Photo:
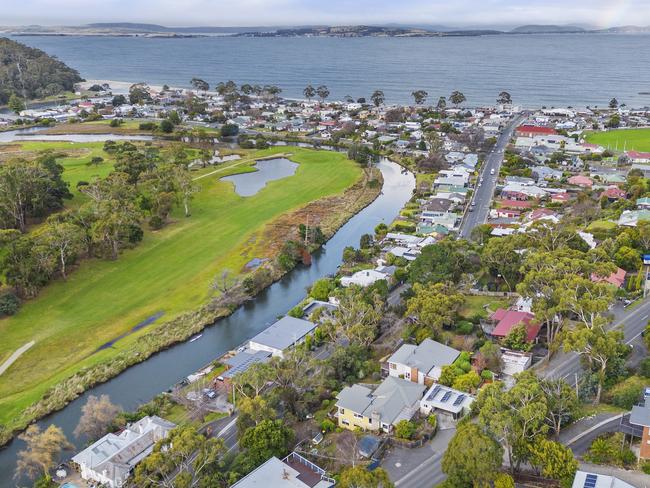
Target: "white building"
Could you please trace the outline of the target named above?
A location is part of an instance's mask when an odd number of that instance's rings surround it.
[[[288,316],[285,316],[257,335],[249,341],[249,348],[254,351],[264,351],[272,353],[273,356],[282,357],[285,350],[300,343],[304,342],[307,335],[312,335],[317,325],[312,322]]]
[[[388,371],[390,376],[399,377],[421,384],[429,384],[439,379],[442,371],[442,367],[453,363],[459,356],[460,352],[450,347],[428,338],[418,345],[406,344],[402,345],[388,360]]]
[[[329,488],[334,486],[335,481],[327,476],[326,471],[293,451],[292,453],[282,460],[272,457],[236,483],[230,488]]]
[[[592,473],[581,471],[577,471],[571,488],[634,488],[634,486],[617,478],[612,476]]]
[[[433,384],[420,402],[420,412],[426,415],[433,413],[439,413],[453,417],[454,419],[458,419],[468,413],[471,406],[475,399],[472,395],[438,384]]]
[[[164,438],[176,425],[157,416],[148,416],[131,425],[118,434],[109,433],[73,457],[71,461],[79,465],[81,477],[85,480],[97,482],[110,488],[117,488],[123,486],[135,466],[152,452],[155,443]]]
[[[353,285],[357,285],[363,287],[367,287],[381,280],[388,280],[392,277],[382,270],[376,269],[370,269],[366,270],[361,270],[348,277],[341,277],[341,286],[346,287]],[[404,250],[408,252],[408,249]]]

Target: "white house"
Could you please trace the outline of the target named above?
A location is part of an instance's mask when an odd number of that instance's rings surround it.
[[[341,284],[343,287],[347,287],[351,285],[357,285],[363,287],[367,287],[381,280],[388,280],[392,277],[382,269],[370,269],[366,270],[361,270],[348,277],[341,277]]]
[[[406,344],[402,345],[388,360],[388,371],[390,376],[399,377],[420,384],[431,383],[439,379],[442,371],[442,367],[453,363],[459,356],[460,352],[450,347],[428,338],[418,345]]]
[[[288,316],[285,316],[257,335],[249,341],[249,348],[254,351],[266,351],[272,353],[273,356],[282,357],[285,350],[293,346],[304,342],[306,336],[313,334],[317,325],[309,321]]]
[[[79,466],[81,476],[84,480],[93,481],[110,488],[117,488],[123,486],[135,466],[152,452],[155,443],[164,438],[176,425],[157,416],[148,416],[131,425],[118,434],[109,433],[73,457],[71,461]]]
[[[455,419],[460,418],[469,412],[471,405],[475,399],[472,395],[438,384],[433,384],[420,402],[420,412],[425,415],[429,415],[434,412],[450,416]]]

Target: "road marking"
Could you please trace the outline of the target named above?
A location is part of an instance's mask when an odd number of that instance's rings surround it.
[[[580,433],[571,439],[564,443],[567,446],[571,445],[590,433],[599,428],[615,420],[622,418],[624,414],[622,413],[604,420],[588,429]]]

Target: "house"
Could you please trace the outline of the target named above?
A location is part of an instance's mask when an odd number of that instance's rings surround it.
[[[593,182],[591,178],[588,177],[583,175],[576,175],[574,176],[573,176],[568,179],[568,183],[572,185],[579,186],[585,188],[590,188],[593,186]]]
[[[496,338],[504,338],[518,325],[525,324],[527,332],[527,341],[532,342],[536,339],[541,327],[541,326],[533,321],[534,317],[532,313],[513,310],[499,309],[488,318],[495,325],[494,329],[488,334]]]
[[[407,380],[421,384],[430,384],[439,379],[443,366],[452,364],[461,353],[457,350],[428,338],[418,345],[406,344],[402,345],[388,360],[388,370],[390,376],[403,378]]]
[[[633,406],[629,419],[630,425],[643,429],[640,433],[641,440],[641,445],[639,455],[640,458],[645,460],[650,459],[650,397],[646,394],[642,405],[637,405]]]
[[[366,270],[361,270],[350,276],[345,276],[341,278],[341,285],[344,287],[355,285],[363,287],[367,287],[381,280],[389,280],[391,276],[377,269],[370,269]]]
[[[650,221],[650,210],[624,210],[616,223],[620,226],[636,227],[639,221]]]
[[[563,175],[562,171],[546,166],[539,166],[532,169],[532,174],[539,183],[540,180],[553,181],[560,181]]]
[[[501,208],[505,208],[516,209],[521,210],[530,208],[532,206],[532,202],[528,201],[510,200],[506,199],[498,201],[498,203]]]
[[[630,161],[631,162],[637,164],[646,164],[650,163],[650,152],[628,151],[626,154]]]
[[[110,433],[104,436],[85,449],[74,456],[71,461],[79,467],[81,478],[90,482],[95,482],[110,488],[116,488],[124,485],[131,472],[137,464],[151,453],[156,442],[165,438],[176,425],[157,416],[147,416],[128,426],[118,434]]]
[[[427,416],[433,413],[439,413],[450,416],[454,419],[458,419],[468,413],[471,406],[475,399],[472,395],[438,384],[433,384],[420,402],[420,412]]]
[[[419,402],[426,388],[424,385],[389,376],[374,390],[362,385],[355,385],[346,387],[337,395],[338,423],[340,427],[352,430],[358,427],[364,430],[381,431],[391,433],[395,425],[402,420],[410,420],[419,409]]]
[[[509,376],[513,376],[526,370],[532,365],[532,354],[530,353],[507,350],[502,350],[501,360],[502,362],[502,374]]]
[[[494,211],[496,215],[497,218],[519,218],[521,214],[521,212],[522,211],[513,209],[501,207],[502,208],[499,208]]]
[[[646,210],[650,209],[650,198],[648,197],[637,198],[636,204],[637,208]]]
[[[528,195],[520,191],[514,190],[516,189],[506,190],[505,189],[501,191],[501,198],[505,200],[524,201],[528,200]]]
[[[571,197],[569,193],[553,193],[551,196],[551,202],[556,203],[565,203],[570,201]]]
[[[221,362],[228,368],[224,372],[217,377],[217,380],[223,382],[228,383],[234,376],[247,370],[254,364],[259,363],[264,363],[269,361],[272,355],[272,353],[268,351],[255,351],[248,349],[238,352],[233,356],[229,357]]]
[[[257,335],[249,341],[249,349],[256,351],[266,351],[271,352],[273,356],[283,357],[283,352],[290,347],[304,342],[307,335],[313,335],[316,324],[306,320],[296,318],[289,316],[285,316]]]
[[[527,216],[527,221],[533,221],[554,216],[558,215],[553,210],[545,208],[538,208],[531,211]]]
[[[622,189],[616,186],[610,186],[601,193],[600,198],[604,197],[611,201],[615,201],[621,199],[625,199],[627,196],[626,192]]]
[[[327,476],[326,472],[321,468],[296,452],[292,452],[282,460],[274,456],[269,459],[246,476],[231,486],[233,488],[332,488],[335,484],[335,480]]]
[[[544,127],[531,125],[524,125],[517,127],[515,132],[517,137],[521,137],[532,138],[538,136],[558,135],[556,130],[552,128],[548,127]]]
[[[620,289],[624,284],[626,275],[626,271],[620,268],[617,268],[617,271],[612,273],[606,277],[599,276],[593,273],[591,275],[591,281],[596,283],[600,283],[604,282],[615,286]]]
[[[591,473],[578,470],[575,475],[572,488],[635,488],[634,486],[613,476]]]

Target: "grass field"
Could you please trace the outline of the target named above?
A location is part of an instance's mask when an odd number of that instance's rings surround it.
[[[236,161],[220,167],[224,170],[196,181],[203,188],[192,203],[192,216],[186,219],[178,212],[173,215],[174,221],[160,232],[146,231],[143,242],[134,249],[125,251],[117,261],[87,260],[71,274],[67,282],[57,281],[46,287],[37,298],[24,304],[17,316],[0,320],[0,358],[6,357],[25,343],[35,339],[36,344],[13,364],[0,378],[0,424],[8,424],[24,408],[40,398],[48,388],[80,369],[103,361],[137,341],[139,336],[178,314],[204,304],[209,298],[209,284],[224,268],[238,273],[247,261],[264,253],[264,243],[255,240],[266,224],[283,214],[325,196],[341,193],[361,177],[361,169],[342,154],[298,148],[277,147],[253,153],[250,157],[260,157],[292,151],[291,159],[300,164],[294,176],[271,182],[256,195],[246,198],[238,197],[230,183],[219,181],[222,176],[252,170],[253,160]],[[100,144],[75,144],[74,149],[84,152],[64,159],[65,176],[71,183],[91,177],[94,171],[100,176],[111,170],[109,161],[97,169],[85,165],[92,155],[101,153]],[[95,352],[99,346],[115,338],[158,312],[164,312],[164,317],[157,322],[119,341],[111,348]],[[47,143],[49,148],[64,149],[70,143]],[[38,142],[29,142],[23,149],[38,150]],[[84,198],[77,194],[75,200]]]
[[[601,132],[590,132],[586,134],[586,138],[587,142],[600,145],[613,151],[634,150],[644,152],[650,152],[650,128],[644,128],[642,129],[624,129]]]
[[[485,308],[487,306],[491,311],[495,311],[499,308],[507,308],[510,304],[511,300],[507,298],[502,298],[490,296],[475,296],[466,296],[464,303],[459,311],[459,315],[467,319],[468,319],[480,314],[486,318],[488,314]]]

